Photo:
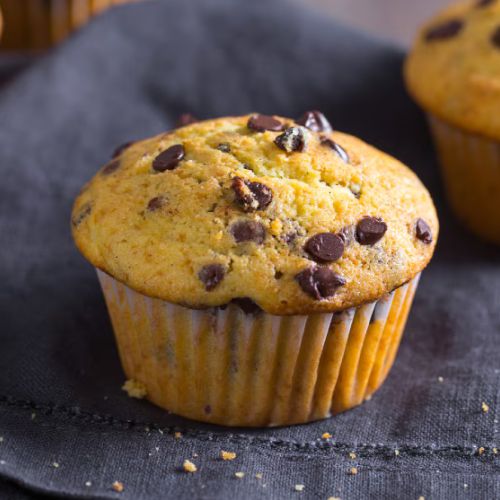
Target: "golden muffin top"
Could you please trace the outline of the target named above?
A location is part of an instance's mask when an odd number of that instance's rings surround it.
[[[500,0],[470,0],[447,8],[425,26],[418,35],[414,47],[407,60],[405,70],[406,79],[410,93],[426,110],[436,115],[445,121],[467,130],[496,140],[500,139],[500,58]]]
[[[426,266],[432,255],[438,231],[438,221],[430,195],[415,175],[401,163],[352,136],[333,131],[321,112],[307,112],[299,120],[258,114],[190,123],[170,132],[120,148],[113,159],[85,186],[75,202],[72,217],[73,233],[77,246],[92,264],[141,293],[193,308],[221,306],[234,301],[249,311],[257,306],[272,314],[303,314],[341,310],[377,299],[411,279]]]

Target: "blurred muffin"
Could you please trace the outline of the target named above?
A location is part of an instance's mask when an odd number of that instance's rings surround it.
[[[5,31],[1,46],[5,49],[17,50],[22,49],[38,50],[47,48],[63,40],[66,36],[86,22],[93,16],[112,6],[139,0],[0,0],[0,6],[4,13],[5,25]]]
[[[324,418],[357,405],[378,388],[392,365],[420,274],[432,256],[439,227],[432,199],[415,174],[396,160],[349,135],[333,131],[323,114],[311,111],[296,121],[276,116],[252,115],[192,123],[167,133],[122,147],[82,191],[75,202],[72,219],[74,240],[82,253],[98,270],[126,374],[142,388],[151,401],[178,414],[198,420],[228,425],[260,426],[293,424]]]
[[[464,2],[450,7],[429,22],[421,31],[407,60],[405,69],[407,85],[412,96],[427,112],[440,159],[448,198],[458,217],[473,231],[487,240],[500,244],[500,116],[498,112],[500,108],[500,0],[481,0],[474,2]]]

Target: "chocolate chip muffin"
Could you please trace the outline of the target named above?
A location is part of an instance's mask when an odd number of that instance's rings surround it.
[[[405,71],[407,84],[411,94],[427,113],[439,155],[449,201],[457,215],[474,232],[486,239],[500,244],[500,212],[498,201],[500,194],[500,120],[498,113],[500,106],[500,0],[476,0],[453,5],[442,12],[423,27],[407,60]]]
[[[320,419],[358,404],[380,386],[392,364],[420,274],[432,257],[438,232],[438,219],[430,196],[416,176],[400,162],[351,136],[334,131],[322,113],[311,111],[296,120],[257,114],[197,122],[184,118],[186,125],[150,139],[123,146],[79,194],[72,215],[73,236],[81,252],[98,270],[126,374],[143,385],[150,400],[182,416],[221,424],[253,426],[282,425]]]

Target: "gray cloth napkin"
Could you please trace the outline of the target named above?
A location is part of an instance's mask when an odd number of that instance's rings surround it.
[[[323,15],[286,1],[175,0],[146,2],[115,9],[94,22],[18,78],[0,93],[0,319],[0,475],[5,495],[14,495],[12,481],[29,491],[88,498],[154,499],[339,498],[345,499],[500,498],[497,406],[500,393],[500,251],[475,239],[455,221],[444,204],[437,168],[424,119],[405,93],[401,78],[402,52],[388,44],[344,28]],[[409,163],[430,189],[439,208],[442,230],[436,256],[423,277],[396,363],[383,388],[368,403],[334,418],[307,425],[275,429],[230,429],[200,424],[170,415],[146,402],[130,399],[120,388],[124,380],[105,307],[93,269],[78,254],[69,235],[70,206],[79,189],[109,157],[116,145],[171,128],[180,113],[188,111],[202,118],[258,111],[294,117],[309,109],[321,109],[337,129],[353,133]],[[199,472],[190,475],[180,470],[186,457],[196,464]],[[236,451],[237,459],[226,463],[217,458],[221,450]],[[117,494],[112,488],[113,481],[123,482],[124,490]],[[330,442],[320,438],[325,431],[333,434]],[[482,412],[482,402],[488,403],[489,412]],[[302,492],[295,491],[295,485],[305,485]]]

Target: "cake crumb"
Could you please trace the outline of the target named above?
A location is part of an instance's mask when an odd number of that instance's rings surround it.
[[[369,395],[365,398],[365,401],[370,401],[372,399],[372,395],[371,394]]]
[[[197,453],[193,453],[192,456],[193,458],[197,458],[199,455]]]
[[[263,475],[262,473],[256,473],[255,476],[257,479],[262,479]]]
[[[394,450],[395,456],[399,456],[400,454],[400,450],[398,449],[396,449]]]
[[[234,474],[236,478],[241,479],[245,476],[245,473],[243,472],[237,472]]]
[[[184,471],[189,473],[193,473],[197,471],[197,468],[195,464],[189,460],[187,459],[185,459],[183,463],[183,469]]]
[[[332,438],[332,435],[328,432],[324,432],[321,437],[324,439],[328,439]]]
[[[91,481],[86,481],[85,484],[86,488],[87,487],[93,486],[92,485]]]
[[[341,500],[341,498],[339,497],[335,497],[331,496],[330,498],[329,496],[327,500]]]
[[[485,448],[483,447],[479,447],[478,451],[478,455],[480,455],[484,454],[485,450]]]
[[[165,432],[161,429],[158,429],[158,431],[162,436],[164,433]]]
[[[5,460],[0,460],[0,465],[5,465],[6,464]]]
[[[496,455],[498,454],[498,450],[495,446],[492,450],[494,452],[492,453]]]
[[[4,440],[4,439],[1,435],[0,437],[0,442],[1,444]]]
[[[31,416],[31,420],[34,420],[36,417],[36,413],[32,413]]]
[[[124,490],[124,486],[122,482],[118,481],[114,481],[112,485],[112,489],[115,491],[120,493],[121,492]]]
[[[225,461],[231,461],[235,459],[237,455],[235,454],[237,453],[233,452],[221,450],[220,453],[220,458]]]
[[[356,467],[351,467],[349,472],[351,476],[352,475],[357,475],[358,473],[358,468]]]
[[[467,489],[468,488],[468,484],[464,483],[463,487],[464,485],[464,489]]]
[[[425,500],[425,497],[423,496],[419,496],[418,500]]]
[[[52,465],[54,468],[59,468],[59,463],[57,462],[53,462]]]
[[[182,433],[177,431],[177,432],[174,433],[174,435],[175,439],[179,439],[182,438]]]
[[[444,382],[444,378],[441,376],[438,377],[438,382],[441,383],[443,383]]]
[[[350,451],[349,456],[351,459],[355,459],[357,456],[355,452],[351,452]]]
[[[123,384],[122,389],[127,393],[129,397],[134,398],[141,399],[145,397],[147,393],[146,387],[143,383],[133,379],[129,379]]]
[[[300,492],[304,490],[305,486],[306,485],[300,484],[296,484],[294,487],[295,491],[296,491]]]
[[[486,402],[482,402],[481,408],[482,408],[483,413],[487,413],[489,411],[489,407],[487,403]]]

